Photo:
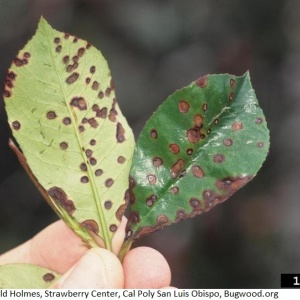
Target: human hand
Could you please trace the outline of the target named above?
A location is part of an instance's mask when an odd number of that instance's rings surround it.
[[[0,264],[13,263],[29,263],[38,265],[47,268],[64,275],[51,288],[107,288],[163,288],[170,286],[171,274],[169,266],[164,257],[157,251],[148,247],[140,247],[130,250],[126,255],[122,265],[116,255],[105,249],[99,248],[95,248],[88,250],[81,240],[61,221],[57,221],[46,228],[28,241],[14,249],[7,252],[0,256]],[[113,252],[118,253],[124,239],[126,220],[125,217],[120,226],[113,239]]]

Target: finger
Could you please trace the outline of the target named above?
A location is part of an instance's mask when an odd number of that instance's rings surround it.
[[[71,268],[80,257],[88,251],[88,249],[82,241],[64,222],[60,220],[50,225],[35,236],[32,239],[0,256],[0,264],[13,263],[31,263],[45,267],[62,274]],[[114,253],[118,253],[124,239],[127,219],[124,217],[112,241]]]
[[[124,284],[125,288],[150,288],[154,289],[166,287],[170,285],[171,279],[171,273],[170,268],[166,260],[161,253],[151,248],[147,247],[140,247],[132,249],[128,252],[123,261],[124,275],[125,280]]]
[[[90,250],[83,256],[80,259],[69,271],[60,278],[60,280],[53,285],[52,288],[66,289],[73,288],[96,288],[100,289],[117,288],[123,288],[124,282],[124,278],[123,269],[121,264],[117,257],[111,252],[105,249],[98,248],[94,248]]]
[[[81,240],[74,234],[72,230],[67,227],[63,221],[57,221],[44,229],[30,240],[0,256],[0,264],[13,263],[31,263],[48,268],[59,273],[64,273],[88,250]]]

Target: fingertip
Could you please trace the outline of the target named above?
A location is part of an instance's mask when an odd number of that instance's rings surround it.
[[[151,288],[155,289],[169,286],[171,281],[171,273],[170,268],[166,260],[162,254],[154,249],[149,247],[139,247],[133,249],[128,252],[124,259],[123,264],[125,281],[124,284],[125,288]]]
[[[121,264],[117,257],[111,252],[105,249],[99,248],[93,248],[86,253],[61,279],[52,286],[52,288],[66,289],[73,288],[88,288],[107,289],[109,288],[114,289],[123,288],[124,284],[124,278],[123,269]]]

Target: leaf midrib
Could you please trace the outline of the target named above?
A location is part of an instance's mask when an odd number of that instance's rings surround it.
[[[90,180],[90,183],[95,201],[94,201],[96,205],[98,215],[99,215],[100,226],[100,230],[102,230],[104,242],[107,249],[111,251],[111,242],[109,237],[109,233],[108,233],[103,211],[100,206],[101,201],[97,201],[95,200],[100,199],[97,188],[96,189],[95,179],[92,172],[91,168],[89,164],[85,164],[87,165],[87,170],[88,176]],[[49,45],[48,49],[50,49],[50,52],[53,66],[57,77],[59,82],[59,86],[63,95],[65,102],[65,104],[67,108],[72,121],[71,124],[75,124],[77,123],[77,119],[74,115],[73,111],[70,108],[68,104],[66,95],[62,82],[63,82],[58,71],[56,67],[55,61],[56,61],[53,55],[53,51],[51,45]],[[83,144],[80,136],[78,130],[73,126],[75,133],[76,138],[80,151],[80,153],[82,157],[84,162],[86,161],[86,158],[83,151],[81,150],[83,146]],[[48,39],[48,43],[50,44],[52,40]]]

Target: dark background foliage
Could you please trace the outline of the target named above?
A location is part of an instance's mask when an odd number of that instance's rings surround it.
[[[149,245],[162,252],[170,263],[173,274],[172,284],[181,288],[272,288],[280,286],[280,273],[300,272],[299,188],[299,135],[300,55],[300,2],[295,0],[254,0],[250,1],[230,0],[149,1],[51,0],[0,0],[0,81],[4,82],[6,71],[18,51],[34,33],[40,16],[44,16],[57,30],[69,32],[87,40],[102,51],[110,65],[115,82],[117,97],[122,110],[137,136],[150,115],[163,100],[176,89],[183,87],[200,76],[209,73],[232,73],[238,75],[250,70],[253,85],[266,116],[271,134],[271,148],[267,161],[255,179],[224,204],[217,207],[207,214],[174,225],[141,240],[135,245]],[[16,158],[7,145],[10,134],[2,100],[0,106],[0,253],[21,243],[55,220],[56,216],[45,203],[18,163]]]

